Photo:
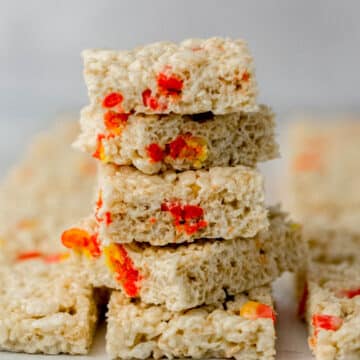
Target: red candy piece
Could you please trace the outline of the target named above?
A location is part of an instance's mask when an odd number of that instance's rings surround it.
[[[89,252],[91,256],[95,257],[99,257],[101,254],[100,245],[98,240],[98,236],[97,234],[93,234],[90,239],[90,241],[87,249],[88,249]]]
[[[160,92],[167,96],[176,96],[180,94],[182,90],[183,86],[183,81],[179,77],[175,75],[171,75],[169,76],[163,73],[159,73],[157,77],[157,82],[158,88]]]
[[[270,306],[264,304],[260,304],[257,309],[257,313],[260,319],[261,318],[268,318],[273,320],[274,321],[276,320],[276,316],[273,310]]]
[[[142,279],[138,271],[135,267],[132,260],[129,256],[124,246],[120,244],[113,244],[107,249],[106,253],[109,262],[111,266],[117,275],[117,280],[122,283],[124,290],[128,296],[132,297],[136,297],[139,292],[139,281]]]
[[[99,222],[101,222],[105,220],[105,223],[107,226],[111,224],[112,222],[111,212],[105,212],[104,217],[100,217],[99,214],[99,212],[103,205],[102,192],[100,189],[99,193],[98,198],[96,202],[95,215],[96,220]]]
[[[99,243],[97,238],[97,234],[91,235],[86,231],[82,229],[78,228],[71,228],[71,229],[64,231],[61,237],[62,244],[66,247],[72,249],[79,251],[87,250],[91,256],[95,257],[99,257],[101,254]]]
[[[340,295],[344,297],[346,297],[350,299],[354,298],[355,297],[360,295],[360,288],[357,289],[346,290],[342,290],[340,294]]]
[[[70,248],[83,248],[88,246],[90,239],[90,234],[86,231],[82,229],[76,228],[71,228],[71,229],[64,231],[61,238],[62,243],[65,247]]]
[[[203,219],[204,215],[204,211],[201,207],[194,205],[182,205],[177,202],[170,203],[164,202],[161,206],[161,211],[168,211],[173,216],[174,220],[174,224],[178,231],[185,231],[187,235],[191,235],[204,228],[207,226],[207,222]]]
[[[126,124],[127,120],[128,120],[129,114],[123,113],[117,113],[113,111],[109,110],[104,115],[104,124],[107,130],[117,135],[121,132],[121,128],[120,127]]]
[[[156,110],[159,108],[159,104],[157,99],[156,98],[152,96],[152,91],[149,89],[147,89],[143,91],[142,96],[144,106],[150,107],[152,110]]]
[[[192,235],[198,231],[206,227],[207,226],[207,222],[205,220],[201,220],[193,224],[184,224],[183,226],[185,231],[188,235]],[[181,226],[180,223],[179,225]],[[181,230],[181,227],[180,228]]]
[[[165,103],[159,103],[157,96],[152,96],[152,91],[149,89],[145,89],[142,94],[142,98],[144,106],[146,106],[155,111],[157,110],[161,111],[165,111],[167,108],[167,104]]]
[[[54,254],[44,255],[43,257],[43,261],[46,263],[56,263],[66,259],[70,255],[67,253],[56,253],[58,254]]]
[[[175,219],[178,219],[179,223],[183,222],[185,221],[184,216],[183,210],[183,206],[179,204],[175,203],[173,204],[169,204],[168,206],[168,210]]]
[[[314,326],[315,330],[315,334],[317,334],[320,328],[321,329],[329,331],[335,331],[339,329],[342,325],[344,320],[336,316],[329,315],[315,314],[312,318],[312,325]]]
[[[169,207],[168,203],[165,202],[161,204],[161,211],[169,211]]]
[[[147,89],[143,91],[142,95],[143,105],[145,106],[149,106],[149,100],[151,96],[152,92],[150,89]]]
[[[240,310],[240,316],[251,320],[255,320],[261,318],[268,319],[272,319],[275,323],[276,319],[276,315],[272,307],[268,306],[268,305],[253,301],[249,301],[245,303],[244,303]]]
[[[42,252],[36,251],[31,251],[27,252],[19,253],[16,259],[18,261],[25,261],[35,259],[40,259],[44,261],[46,263],[54,263],[59,262],[67,258],[69,254],[67,253],[47,254],[43,254]]]
[[[183,207],[184,215],[184,219],[187,220],[193,219],[196,218],[200,218],[204,216],[204,212],[202,208],[198,206],[190,205],[186,205]]]
[[[186,133],[178,136],[166,146],[168,154],[171,158],[176,159],[178,158],[183,159],[187,159],[191,161],[198,160],[204,160],[204,153],[205,145],[202,139],[194,136],[190,133]]]
[[[109,94],[103,99],[102,106],[105,108],[111,108],[119,104],[123,101],[123,96],[119,93],[114,92]]]
[[[101,160],[104,154],[104,148],[102,142],[105,137],[105,135],[103,134],[98,134],[97,139],[97,143],[95,152],[91,155],[95,158]]]
[[[151,162],[158,162],[163,160],[165,156],[165,152],[163,150],[158,144],[154,143],[153,143],[146,147],[146,150]]]
[[[103,140],[107,140],[112,138],[116,135],[112,134],[107,135],[103,134],[98,134],[97,139],[96,149],[94,153],[92,155],[94,158],[107,162],[108,160],[106,156],[105,155],[104,145],[103,144]]]
[[[105,223],[108,227],[112,222],[111,212],[110,214],[110,212],[106,212],[105,215]]]
[[[17,255],[16,260],[19,261],[24,261],[42,257],[42,253],[38,251],[27,251],[29,252],[24,252]]]
[[[178,158],[180,155],[183,149],[187,148],[187,144],[183,136],[179,135],[181,136],[179,136],[171,142],[169,144],[169,155],[174,159]]]
[[[96,209],[99,210],[100,210],[103,205],[102,192],[103,191],[99,191],[98,200],[97,198],[96,205]]]
[[[98,198],[96,202],[95,215],[96,220],[100,222],[101,220],[99,216],[99,212],[103,205],[102,192],[100,189],[98,196]]]
[[[192,161],[197,160],[202,160],[204,150],[204,146],[201,142],[201,138],[193,137],[191,133],[186,133],[186,134],[177,136],[176,138],[167,144],[166,144],[164,150],[159,144],[155,143],[150,144],[146,149],[151,162],[156,162],[163,161],[165,157],[169,156],[174,160],[178,158],[183,159],[187,159]]]
[[[245,82],[248,82],[250,78],[250,74],[246,71],[245,71],[242,76],[241,80]]]

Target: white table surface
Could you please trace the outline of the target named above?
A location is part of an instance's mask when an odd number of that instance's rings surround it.
[[[294,296],[294,287],[292,275],[286,274],[274,284],[274,293],[276,301],[277,310],[279,314],[277,324],[277,360],[308,360],[313,359],[309,351],[307,344],[307,337],[305,325],[297,319],[296,314],[297,303]],[[9,166],[17,159],[32,135],[38,129],[45,128],[44,122],[30,123],[23,118],[14,120],[13,116],[11,121],[4,119],[0,119],[0,175],[3,176]],[[265,174],[267,182],[266,186],[268,202],[273,203],[279,200],[279,191],[281,188],[281,180],[283,175],[284,159],[269,162],[261,167]],[[63,360],[66,359],[107,359],[105,352],[105,327],[103,324],[98,330],[91,353],[87,356],[68,356],[60,355],[53,358]],[[34,360],[40,360],[49,359],[49,356],[4,353],[0,353],[0,360],[15,360],[27,358]],[[283,155],[285,152],[284,127],[280,127],[278,130]]]

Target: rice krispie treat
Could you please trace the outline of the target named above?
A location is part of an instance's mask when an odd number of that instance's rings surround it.
[[[101,165],[100,169],[99,184],[99,197],[95,212],[95,217],[99,225],[99,236],[105,244],[114,243],[146,242],[152,245],[162,245],[189,242],[199,238],[215,238],[232,239],[236,237],[251,237],[268,227],[267,210],[264,204],[263,178],[257,170],[241,166],[233,167],[219,167],[206,170],[189,171],[178,173],[171,171],[156,175],[146,175],[131,167],[107,165]]]
[[[127,296],[140,298],[144,303],[157,304],[164,304],[169,310],[176,311],[225,300],[226,294],[235,295],[243,291],[270,283],[285,271],[298,271],[305,264],[306,250],[302,240],[300,226],[287,220],[286,215],[274,207],[270,212],[270,229],[261,233],[250,239],[236,238],[228,241],[208,240],[203,239],[191,244],[156,247],[141,243],[121,244],[113,244],[101,246],[97,232],[97,224],[92,220],[88,220],[64,232],[61,240],[65,246],[76,251],[75,261],[82,261],[85,275],[95,287],[105,287],[122,290]]]
[[[305,313],[310,332],[309,344],[317,360],[354,360],[360,358],[360,264],[345,262],[338,264],[328,264],[317,262],[312,262],[309,267],[307,274],[303,279],[302,286],[304,290],[301,302],[301,308]]]
[[[71,149],[71,145],[80,130],[76,121],[70,122],[59,122],[52,130],[43,133],[35,139],[27,151],[24,159],[11,170],[0,186],[0,236],[1,242],[6,248],[7,260],[10,253],[15,254],[19,251],[29,251],[35,249],[40,251],[51,252],[62,250],[58,240],[62,231],[73,223],[75,219],[79,219],[87,214],[91,206],[96,177],[96,166],[93,160],[82,154]],[[3,247],[1,254],[5,252]]]
[[[210,113],[191,115],[154,115],[132,114],[119,121],[103,120],[101,114],[92,111],[87,107],[82,111],[81,122],[83,131],[76,143],[77,147],[91,154],[105,163],[110,162],[120,165],[133,165],[144,173],[151,174],[169,169],[182,170],[205,168],[217,166],[233,166],[238,165],[255,166],[257,162],[273,159],[278,156],[278,148],[275,138],[274,130],[275,124],[273,112],[267,107],[262,105],[257,112],[248,113],[240,112],[223,115],[214,115]]]
[[[86,354],[89,350],[92,341],[97,319],[97,310],[92,291],[86,280],[76,273],[78,269],[66,261],[62,261],[63,255],[59,254],[50,256],[38,254],[23,253],[18,255],[17,262],[10,266],[0,265],[0,350],[18,352],[54,354],[64,353],[71,354]]]
[[[224,114],[243,110],[248,111],[256,109],[257,86],[255,78],[253,62],[246,43],[242,40],[236,40],[218,38],[204,39],[190,39],[177,44],[170,42],[160,42],[140,47],[130,51],[123,51],[92,49],[83,51],[85,82],[87,86],[91,105],[94,109],[103,110],[104,116],[112,116],[116,119],[124,114],[135,113],[164,113],[191,114],[210,112],[217,114]]]
[[[329,226],[345,228],[357,228],[360,221],[360,193],[356,190],[360,180],[360,168],[358,157],[360,150],[360,123],[356,121],[323,122],[314,120],[310,122],[299,122],[292,126],[290,135],[292,158],[290,184],[290,208],[299,219],[306,221],[316,216]]]
[[[344,229],[330,229],[323,227],[317,226],[310,222],[308,222],[303,228],[303,236],[309,247],[309,254],[313,260],[328,263],[339,263],[343,261],[348,261],[352,262],[357,260],[360,261],[360,233]]]
[[[163,306],[149,305],[144,304],[139,301],[132,301],[118,292],[112,292],[107,316],[108,322],[106,340],[106,347],[108,355],[113,359],[118,358],[125,359],[170,358],[230,358],[252,360],[267,360],[274,359],[275,353],[275,315],[270,287],[262,287],[237,295],[223,302],[179,312],[171,312]]]

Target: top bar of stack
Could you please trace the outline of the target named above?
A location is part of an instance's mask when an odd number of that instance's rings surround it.
[[[256,99],[257,91],[254,74],[253,61],[245,42],[241,40],[228,40],[216,38],[205,40],[186,40],[178,45],[171,42],[161,42],[152,44],[129,51],[95,50],[87,50],[83,53],[85,65],[85,80],[88,90],[91,103],[95,106],[101,105],[105,96],[111,93],[118,93],[122,99],[121,108],[123,113],[166,114],[172,113],[181,114],[193,114],[211,111],[215,114],[225,114],[241,110],[250,111],[257,109]],[[106,99],[107,105],[112,104],[117,97],[110,97]]]
[[[88,152],[105,163],[114,163],[118,165],[132,165],[145,173],[152,174],[169,169],[184,170],[236,165],[255,166],[257,162],[273,159],[278,156],[278,147],[274,140],[274,117],[272,111],[266,106],[257,104],[257,89],[252,58],[244,41],[214,38],[206,40],[188,40],[178,44],[163,42],[153,44],[130,51],[87,50],[83,53],[85,68],[84,74],[91,104],[84,108],[81,114],[82,133],[77,142],[77,147]]]

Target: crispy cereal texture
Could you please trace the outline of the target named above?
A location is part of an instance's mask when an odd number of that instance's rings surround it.
[[[118,167],[110,165],[102,165],[100,169],[99,189],[100,187],[101,206],[97,206],[96,215],[100,226],[99,233],[103,243],[115,243],[146,242],[152,245],[162,245],[187,242],[191,242],[199,238],[215,238],[232,239],[238,237],[250,238],[268,227],[267,210],[264,204],[263,178],[257,170],[241,166],[233,167],[218,167],[207,170],[188,171],[180,173],[171,171],[156,175],[146,175],[131,167]]]
[[[360,121],[341,119],[337,121],[322,122],[317,119],[296,122],[290,129],[290,144],[291,162],[288,207],[296,217],[305,222],[317,216],[327,227],[338,228],[357,229],[360,221],[360,193],[356,190],[360,181],[360,169],[358,157],[360,150]]]
[[[171,358],[230,358],[252,360],[267,360],[274,359],[275,351],[275,332],[273,319],[264,317],[249,319],[243,310],[251,300],[253,306],[265,306],[269,313],[274,312],[270,287],[261,287],[236,296],[232,299],[225,302],[180,312],[171,312],[162,306],[146,305],[137,301],[131,301],[118,292],[113,292],[109,304],[106,343],[107,352],[112,359],[119,358],[124,359]]]
[[[328,263],[339,263],[345,261],[353,262],[360,258],[360,234],[357,232],[345,229],[330,229],[307,222],[303,229],[303,236],[309,247],[309,254],[313,260]]]
[[[310,335],[309,344],[317,360],[353,360],[360,359],[360,264],[345,262],[338,264],[328,264],[317,262],[312,262],[308,270],[307,275],[303,279],[307,278],[307,286],[308,292],[305,313],[309,326]]]
[[[86,285],[86,281],[77,274],[77,269],[70,266],[67,261],[62,263],[50,264],[40,259],[24,260],[10,266],[2,265],[0,269],[0,349],[15,352],[55,354],[63,353],[72,354],[86,354],[89,350],[93,337],[97,316],[97,309],[90,286]]]
[[[82,258],[84,272],[94,286],[123,290],[128,296],[141,298],[144,303],[155,304],[164,304],[169,310],[176,311],[183,310],[204,304],[212,304],[218,301],[224,301],[226,294],[235,295],[243,291],[270,283],[285,271],[297,271],[302,268],[306,259],[306,250],[301,235],[301,227],[287,220],[286,215],[274,207],[270,212],[270,229],[250,239],[243,239],[239,238],[227,241],[207,240],[200,240],[192,244],[187,245],[156,247],[138,243],[112,245],[103,249],[105,256],[94,258],[80,255],[75,257],[76,261]],[[96,232],[95,221],[88,220],[77,226],[90,234]],[[117,259],[119,264],[125,264],[116,268],[112,259]]]
[[[109,162],[121,165],[133,165],[141,171],[148,174],[152,174],[169,169],[184,170],[215,167],[216,166],[234,166],[239,165],[254,166],[259,162],[276,158],[279,154],[274,132],[275,124],[273,112],[263,104],[257,112],[249,113],[239,112],[226,115],[214,115],[210,113],[194,115],[153,115],[133,114],[128,117],[126,121],[116,125],[105,123],[102,113],[91,112],[88,107],[83,110],[81,116],[82,132],[75,145],[82,150],[91,154],[104,162]],[[100,147],[102,152],[98,153]]]
[[[246,43],[242,40],[235,40],[215,38],[205,40],[197,39],[186,40],[179,44],[168,42],[160,42],[140,47],[130,51],[121,51],[92,49],[83,51],[85,83],[87,87],[91,105],[96,109],[107,108],[122,113],[144,113],[148,114],[159,113],[193,114],[211,111],[216,114],[224,114],[243,110],[250,111],[256,109],[257,86],[255,78],[253,62]],[[109,98],[108,95],[117,94]]]
[[[76,219],[83,217],[90,210],[96,178],[96,167],[93,160],[82,154],[72,150],[70,145],[78,134],[79,128],[77,122],[61,121],[54,128],[38,136],[31,144],[23,160],[12,169],[0,186],[0,237],[3,247],[1,253],[7,260],[11,254],[37,249],[41,251],[52,252],[64,249],[59,244],[60,233]]]

